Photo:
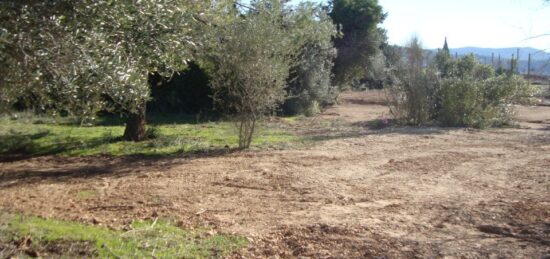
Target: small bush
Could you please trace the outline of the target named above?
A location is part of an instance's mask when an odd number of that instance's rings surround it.
[[[312,101],[305,111],[304,114],[306,116],[313,116],[317,114],[321,113],[321,107],[318,101]]]
[[[483,127],[487,119],[491,117],[487,109],[485,112],[480,101],[483,99],[480,89],[480,84],[482,83],[469,79],[452,79],[443,81],[440,93],[441,101],[438,119],[444,126],[470,126]]]
[[[373,130],[378,130],[386,128],[392,125],[392,120],[384,116],[380,116],[379,118],[368,123],[368,127]]]
[[[439,84],[437,75],[434,70],[424,68],[424,57],[425,53],[422,49],[420,41],[414,36],[407,45],[405,52],[406,58],[399,63],[394,71],[393,85],[387,88],[390,110],[391,113],[397,121],[405,124],[418,125],[424,124],[430,121],[433,116]]]
[[[145,135],[146,137],[146,139],[156,139],[161,136],[161,132],[159,127],[155,126],[151,126],[147,127]]]
[[[419,71],[415,74],[409,74],[403,75],[391,86],[387,87],[387,91],[389,98],[390,111],[394,118],[402,123],[410,125],[420,125],[429,122],[433,116],[438,88],[438,79],[432,71]]]

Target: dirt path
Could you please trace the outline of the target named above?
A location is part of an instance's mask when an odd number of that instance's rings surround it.
[[[373,94],[349,93],[344,95],[342,104],[327,111],[321,119],[338,119],[340,126],[357,128],[349,134],[328,134],[325,140],[314,146],[293,150],[242,152],[209,157],[150,159],[97,157],[89,158],[70,158],[46,157],[0,164],[0,206],[11,210],[38,215],[68,219],[122,228],[133,219],[165,216],[179,220],[183,226],[212,225],[219,231],[243,234],[251,240],[251,246],[234,257],[303,256],[347,258],[384,256],[390,258],[413,257],[484,258],[540,258],[550,252],[550,107],[521,108],[519,116],[523,128],[483,130],[426,128],[392,128],[373,130],[361,126],[367,121],[388,115],[387,110]]]

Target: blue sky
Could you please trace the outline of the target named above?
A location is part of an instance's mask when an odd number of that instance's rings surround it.
[[[529,40],[528,38],[543,34],[550,34],[550,5],[544,4],[542,0],[378,0],[388,14],[387,18],[383,25],[387,29],[390,43],[402,45],[414,34],[420,38],[426,48],[441,48],[445,37],[448,37],[449,45],[453,48],[471,46],[493,48],[510,47],[533,47],[550,51],[550,35]],[[318,2],[326,2],[326,0],[314,0]],[[293,0],[293,2],[300,2],[300,0]]]

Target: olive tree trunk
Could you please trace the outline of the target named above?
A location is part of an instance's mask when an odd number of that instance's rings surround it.
[[[124,132],[123,139],[129,141],[143,141],[146,137],[146,110],[145,105],[136,112],[129,112],[128,115]]]

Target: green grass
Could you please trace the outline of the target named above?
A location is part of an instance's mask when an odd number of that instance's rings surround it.
[[[81,190],[77,192],[76,191],[75,197],[80,200],[85,200],[93,198],[98,196],[100,194],[95,190]]]
[[[298,122],[304,118],[301,114],[300,116],[289,116],[281,117],[281,120],[285,122],[286,123],[293,125],[298,123]]]
[[[236,129],[233,123],[225,121],[209,122],[201,122],[193,121],[187,117],[173,117],[170,124],[170,117],[165,116],[151,117],[148,127],[154,127],[159,137],[140,142],[117,141],[123,133],[123,123],[120,119],[106,118],[100,119],[95,126],[81,126],[73,120],[45,117],[35,117],[28,115],[22,115],[16,119],[4,117],[0,119],[0,154],[13,154],[40,155],[53,154],[74,156],[97,155],[164,155],[199,152],[224,149],[225,147],[236,148],[238,144]],[[299,142],[303,139],[283,127],[262,122],[252,143],[252,148],[277,147],[285,147],[292,143]]]
[[[84,242],[93,246],[92,250],[95,254],[87,256],[97,256],[101,258],[206,258],[226,256],[248,244],[247,240],[243,237],[231,235],[215,234],[209,234],[208,229],[186,230],[176,227],[168,221],[159,220],[154,222],[144,221],[135,221],[131,226],[131,231],[118,231],[100,227],[73,222],[16,215],[10,215],[7,219],[7,224],[0,231],[0,241],[18,240],[24,237],[31,237],[33,248],[37,250],[49,244],[73,242]],[[6,219],[6,214],[1,218]]]

